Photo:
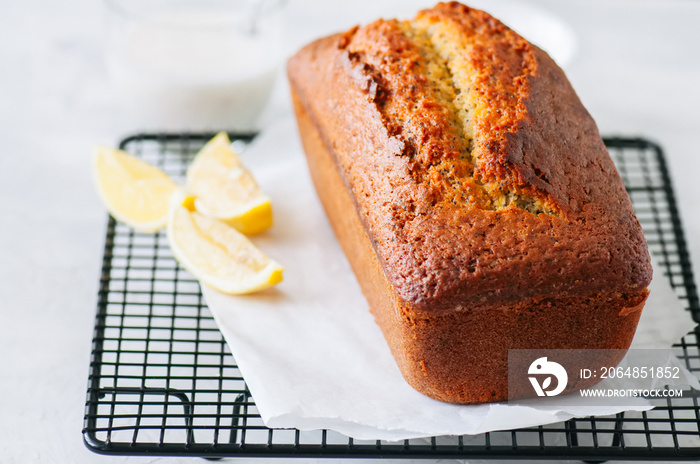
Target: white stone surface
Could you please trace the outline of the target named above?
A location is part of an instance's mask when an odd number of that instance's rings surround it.
[[[89,160],[94,143],[115,144],[122,136],[141,129],[128,119],[107,79],[102,59],[103,4],[99,1],[75,0],[56,2],[33,0],[0,3],[0,197],[3,212],[0,221],[0,461],[4,464],[24,463],[163,462],[193,462],[189,459],[104,457],[90,453],[82,443],[81,432],[90,347],[106,214],[93,189]],[[641,135],[657,141],[666,149],[696,273],[700,270],[700,182],[696,181],[700,166],[700,50],[700,3],[680,0],[613,0],[575,1],[537,0],[532,3],[563,19],[575,32],[577,49],[566,69],[573,84],[605,135]],[[380,16],[408,15],[416,4],[429,6],[431,2],[290,0],[289,20],[294,30],[287,41],[290,51],[313,37]],[[287,95],[281,80],[266,120],[273,119]]]

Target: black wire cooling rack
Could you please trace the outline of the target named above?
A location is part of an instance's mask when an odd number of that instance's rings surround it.
[[[309,432],[265,427],[234,359],[205,304],[197,281],[175,262],[164,233],[140,234],[110,218],[108,222],[89,375],[83,434],[86,445],[97,453],[131,455],[182,455],[208,457],[318,457],[413,458],[562,458],[595,461],[610,459],[700,459],[700,408],[696,395],[671,398],[651,411],[571,420],[551,425],[471,436],[437,437],[396,442],[355,440],[327,430]],[[642,139],[609,138],[605,140],[625,182],[653,254],[659,259],[669,280],[697,322],[700,318],[700,307],[676,203],[662,151],[657,145]],[[124,139],[121,147],[181,179],[192,156],[214,134],[143,134]],[[674,347],[692,372],[700,374],[699,333],[691,332]],[[253,137],[231,133],[231,137],[243,144]]]

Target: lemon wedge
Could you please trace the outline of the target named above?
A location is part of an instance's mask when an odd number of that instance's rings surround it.
[[[272,225],[272,209],[270,199],[262,193],[250,172],[243,166],[241,160],[232,149],[228,135],[222,132],[215,136],[201,149],[188,169],[186,186],[188,193],[196,197],[195,204],[196,210],[205,215],[225,222],[244,234],[250,235],[262,232]]]
[[[195,200],[180,191],[173,193],[168,217],[167,234],[171,249],[176,258],[185,268],[202,282],[224,293],[235,294],[251,293],[273,286],[282,280],[283,267],[265,255],[242,234],[230,226],[216,219],[204,215],[194,210]]]
[[[94,174],[100,195],[111,215],[118,220],[142,232],[155,232],[166,225],[168,214],[168,207],[170,199],[177,186],[167,175],[157,168],[123,151],[106,147],[97,147],[93,161]]]

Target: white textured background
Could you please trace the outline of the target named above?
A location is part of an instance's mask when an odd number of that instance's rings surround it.
[[[122,136],[139,129],[125,116],[105,74],[102,56],[103,6],[99,1],[83,0],[0,2],[0,463],[195,462],[190,459],[101,457],[91,453],[82,445],[81,430],[92,331],[106,214],[94,191],[90,171],[90,151],[96,142],[115,144]],[[573,29],[578,46],[565,71],[604,135],[642,135],[660,143],[667,152],[696,274],[700,271],[700,182],[697,174],[700,170],[700,2],[689,0],[616,0],[576,1],[534,0],[535,5],[556,15]],[[429,6],[431,2],[408,2],[291,0],[289,8],[290,50],[319,34],[341,29],[383,15],[408,14],[415,4]],[[284,82],[279,80],[275,101],[267,115],[268,121],[286,106]],[[495,8],[504,3],[493,0]]]

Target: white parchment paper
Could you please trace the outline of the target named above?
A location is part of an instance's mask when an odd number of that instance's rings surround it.
[[[395,440],[439,435],[468,434],[546,424],[581,416],[614,414],[626,410],[646,410],[653,406],[617,399],[606,406],[592,406],[587,398],[549,398],[544,402],[537,399],[508,404],[454,405],[430,399],[413,390],[402,378],[379,328],[375,323],[353,273],[334,235],[312,185],[293,119],[286,118],[269,127],[242,156],[273,203],[275,226],[266,233],[253,237],[253,241],[266,253],[285,266],[284,281],[274,289],[248,296],[229,296],[203,286],[204,296],[244,376],[265,424],[272,428],[330,429],[358,439],[378,439]],[[694,324],[657,266],[648,301],[633,343],[634,348],[668,348],[693,328]],[[693,378],[684,382],[699,386]]]

